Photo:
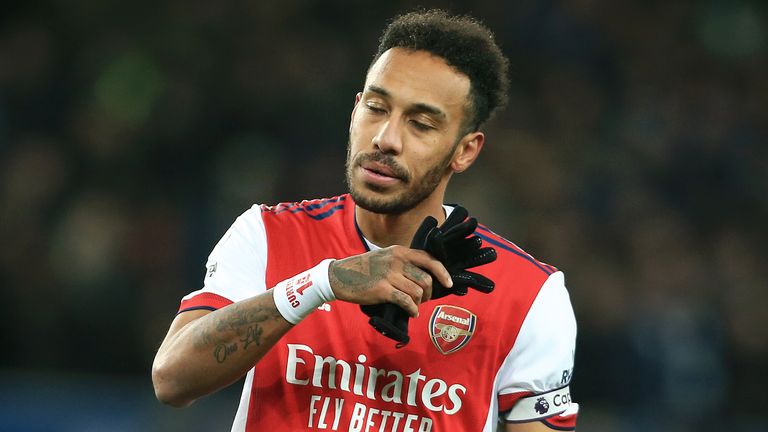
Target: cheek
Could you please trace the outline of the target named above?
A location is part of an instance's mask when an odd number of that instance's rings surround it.
[[[432,148],[440,148],[443,150],[437,151],[431,151],[415,154],[411,161],[412,172],[416,177],[421,177],[440,166],[440,168],[445,168],[445,164],[450,164],[450,158],[452,157],[453,151],[450,143],[432,143]]]
[[[348,149],[349,153],[353,155],[360,151],[360,139],[358,131],[354,128],[351,128],[349,136]]]
[[[353,146],[358,145],[365,135],[365,128],[363,123],[357,118],[354,115],[350,123],[349,134],[350,140],[353,144]]]

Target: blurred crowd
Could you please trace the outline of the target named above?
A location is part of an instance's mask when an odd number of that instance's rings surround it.
[[[344,193],[343,171],[349,114],[384,25],[394,15],[411,9],[411,2],[361,2],[290,0],[275,2],[131,1],[50,1],[5,5],[0,16],[0,259],[2,371],[85,372],[147,379],[152,358],[183,295],[201,286],[206,255],[234,218],[255,202],[275,203]],[[768,286],[761,271],[768,258],[768,16],[764,2],[716,0],[654,1],[528,1],[422,2],[474,15],[490,25],[512,64],[510,105],[487,125],[485,151],[470,172],[454,177],[448,193],[488,225],[539,258],[564,270],[579,324],[573,392],[588,422],[606,431],[710,431],[737,424],[740,431],[759,430],[768,400],[768,335]]]

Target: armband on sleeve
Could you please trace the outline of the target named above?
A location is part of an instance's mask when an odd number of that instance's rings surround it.
[[[560,414],[566,413],[571,407],[571,399],[569,386],[568,386],[545,393],[532,395],[520,398],[510,410],[500,416],[504,421],[509,423],[528,422],[548,418]]]

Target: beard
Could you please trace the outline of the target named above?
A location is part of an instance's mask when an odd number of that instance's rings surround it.
[[[360,153],[351,161],[351,143],[348,142],[346,168],[346,181],[350,194],[357,205],[364,209],[374,213],[398,215],[413,209],[432,194],[448,171],[455,150],[460,141],[457,141],[448,153],[439,161],[431,167],[427,171],[421,178],[414,179],[408,171],[399,165],[391,155],[377,151],[373,153]],[[405,186],[404,190],[390,197],[378,198],[372,195],[367,191],[382,192],[386,189],[370,184],[362,185],[356,184],[353,178],[355,168],[368,161],[376,162],[389,168],[396,178],[400,179]]]

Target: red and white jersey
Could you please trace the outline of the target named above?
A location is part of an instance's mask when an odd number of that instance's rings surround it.
[[[247,375],[232,431],[286,431],[309,430],[366,431],[495,431],[499,420],[510,422],[541,421],[558,430],[574,429],[579,405],[571,402],[568,386],[572,374],[576,332],[575,320],[562,273],[551,266],[537,261],[513,244],[481,225],[475,233],[498,252],[497,261],[474,269],[495,281],[496,288],[490,295],[471,291],[465,296],[448,296],[421,304],[419,318],[409,320],[410,344],[398,349],[395,342],[379,334],[368,323],[368,318],[357,305],[340,301],[327,302],[289,331]],[[348,194],[333,198],[270,206],[254,206],[239,217],[210,254],[203,288],[184,297],[178,312],[204,308],[214,310],[259,294],[327,258],[339,259],[366,252],[371,247],[356,227],[354,202]]]

